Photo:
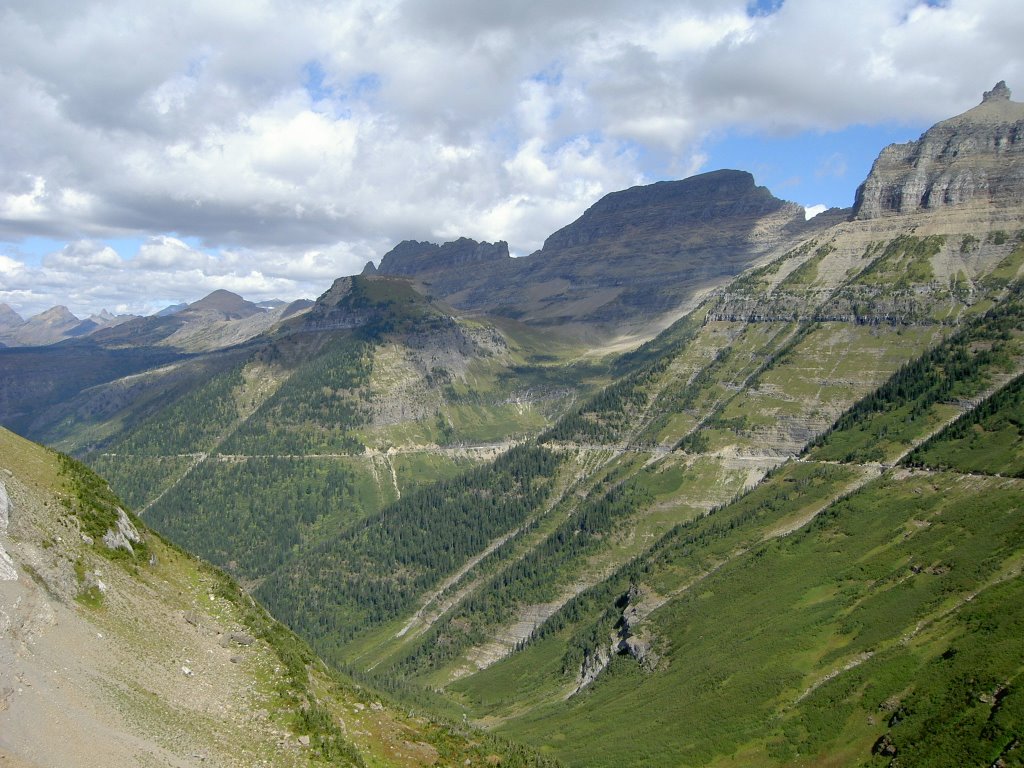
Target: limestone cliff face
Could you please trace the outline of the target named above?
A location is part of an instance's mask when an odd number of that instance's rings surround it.
[[[887,146],[875,162],[868,178],[857,191],[854,215],[862,220],[973,204],[998,207],[1019,206],[1024,185],[1024,103],[1010,101],[1010,90],[1001,82],[985,95],[980,105],[956,117],[940,122],[927,131],[917,141]]]
[[[467,238],[460,239],[439,245],[433,243],[408,240],[400,243],[383,257],[376,273],[383,275],[395,275],[414,276],[424,273],[474,266],[483,266],[499,264],[508,260],[510,256],[507,243],[503,241],[492,243],[480,242]]]
[[[717,225],[731,218],[762,217],[785,210],[792,205],[774,197],[766,188],[756,186],[752,175],[743,171],[721,170],[695,176],[681,181],[665,181],[609,194],[599,200],[577,220],[548,237],[539,255],[563,249],[589,245],[602,241],[646,233],[655,228],[660,229],[683,227],[701,228],[714,221]]]

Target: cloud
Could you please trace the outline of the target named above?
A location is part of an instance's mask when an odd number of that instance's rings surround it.
[[[937,120],[969,107],[999,78],[1024,88],[1023,19],[1014,0],[953,0],[940,6],[909,0],[867,0],[857,4],[803,0],[757,4],[751,11],[743,0],[526,0],[517,4],[448,0],[354,0],[344,3],[269,0],[256,4],[85,0],[78,4],[15,0],[0,11],[0,88],[10,120],[0,121],[0,239],[13,259],[22,240],[39,235],[77,245],[130,237],[146,243],[135,253],[84,256],[74,249],[48,255],[43,270],[108,270],[124,291],[176,285],[175,270],[199,280],[188,296],[222,278],[258,291],[310,289],[407,237],[507,239],[515,252],[529,253],[603,194],[632,184],[701,171],[709,138],[734,129],[781,135],[896,120]],[[15,288],[1,272],[0,296],[31,287]],[[841,156],[823,173],[842,174]],[[120,304],[143,300],[118,293]]]

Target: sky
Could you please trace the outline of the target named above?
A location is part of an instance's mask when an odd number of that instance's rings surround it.
[[[528,255],[603,195],[630,186],[724,168],[748,170],[775,194],[809,208],[848,206],[882,146],[915,139],[933,123],[969,109],[1000,79],[1024,91],[1024,19],[1019,0],[557,0],[193,0],[5,0],[0,18],[0,299],[25,317],[61,303],[81,317],[101,310],[144,314],[224,288],[254,299],[316,297],[338,276],[356,273],[404,238],[441,242],[461,236],[508,242],[513,255]]]

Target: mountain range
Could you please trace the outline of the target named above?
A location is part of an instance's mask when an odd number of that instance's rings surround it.
[[[482,729],[539,751],[524,759],[579,765],[1020,765],[1024,759],[1024,623],[1021,566],[1024,561],[1024,108],[1001,82],[972,110],[931,127],[916,141],[883,149],[850,207],[805,220],[802,208],[775,198],[744,172],[727,170],[608,194],[528,257],[510,258],[506,243],[405,241],[358,275],[341,277],[311,306],[262,311],[223,291],[167,317],[138,319],[50,347],[0,350],[0,423],[85,460],[159,534],[222,568],[332,665],[373,688]]]

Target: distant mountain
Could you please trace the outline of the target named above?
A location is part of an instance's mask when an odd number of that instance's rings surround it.
[[[938,123],[923,134],[917,141],[886,147],[875,162],[868,178],[857,190],[854,217],[862,220],[919,212],[963,211],[969,208],[978,208],[998,215],[1005,209],[1016,215],[1024,179],[1024,103],[1010,101],[1010,89],[1002,81],[985,94],[981,104],[958,116]]]
[[[0,342],[12,347],[49,345],[70,339],[89,337],[99,332],[109,331],[100,337],[102,343],[123,343],[136,344],[159,343],[187,326],[186,332],[163,343],[194,348],[207,348],[238,343],[261,332],[283,317],[292,315],[311,305],[309,299],[289,303],[279,300],[253,303],[230,291],[217,290],[192,304],[171,305],[148,317],[132,315],[114,315],[104,310],[81,321],[65,307],[54,307],[25,321],[6,304],[0,306]],[[211,336],[199,327],[250,320],[227,331],[222,328]],[[111,330],[124,324],[122,330]]]
[[[279,309],[289,304],[290,303],[279,299],[272,299],[254,303],[258,308],[266,310],[269,309]]]
[[[178,315],[198,315],[202,313],[211,313],[219,316],[224,320],[238,320],[262,313],[262,308],[236,294],[226,290],[221,289],[214,291],[205,297],[188,305],[185,309],[180,311]]]
[[[281,319],[285,319],[300,313],[313,306],[314,302],[308,299],[300,299],[289,303],[285,306],[283,308],[281,312]]]
[[[10,347],[49,345],[69,339],[87,336],[100,329],[110,327],[131,320],[135,316],[127,315],[115,316],[104,310],[81,321],[65,307],[57,306],[24,320],[7,305],[3,303],[0,307],[0,340]]]
[[[0,334],[5,334],[14,330],[24,324],[24,319],[7,304],[0,304]]]
[[[12,346],[32,346],[50,344],[68,338],[81,323],[80,319],[75,316],[65,306],[55,306],[41,313],[30,317],[21,324],[0,338]]]
[[[121,315],[115,316],[103,309],[100,313],[92,315],[67,331],[65,335],[69,338],[75,338],[89,335],[102,328],[109,328],[139,317],[134,315]]]
[[[379,275],[392,275],[413,276],[426,274],[457,272],[463,277],[465,268],[486,269],[490,266],[500,267],[508,264],[510,258],[507,242],[501,241],[493,244],[477,242],[468,238],[461,238],[455,241],[439,245],[429,242],[403,241],[385,255],[376,271]],[[458,280],[456,275],[451,277]]]
[[[313,302],[302,300],[286,305],[282,302],[274,302],[274,308],[263,308],[230,291],[216,290],[205,297],[172,312],[170,307],[152,316],[135,319],[112,328],[99,329],[89,338],[105,346],[146,346],[155,345],[174,348],[189,352],[205,352],[243,343],[266,331],[284,318],[301,312]]]
[[[802,207],[777,199],[747,172],[724,170],[694,176],[683,181],[663,182],[612,193],[599,200],[577,220],[550,236],[540,251],[520,259],[509,258],[506,243],[486,244],[464,239],[442,245],[405,241],[381,258],[379,273],[409,275],[423,283],[428,291],[459,308],[501,314],[568,333],[608,336],[641,329],[668,317],[674,318],[701,292],[719,284],[757,262],[785,241],[825,225],[825,221],[805,223]]]

